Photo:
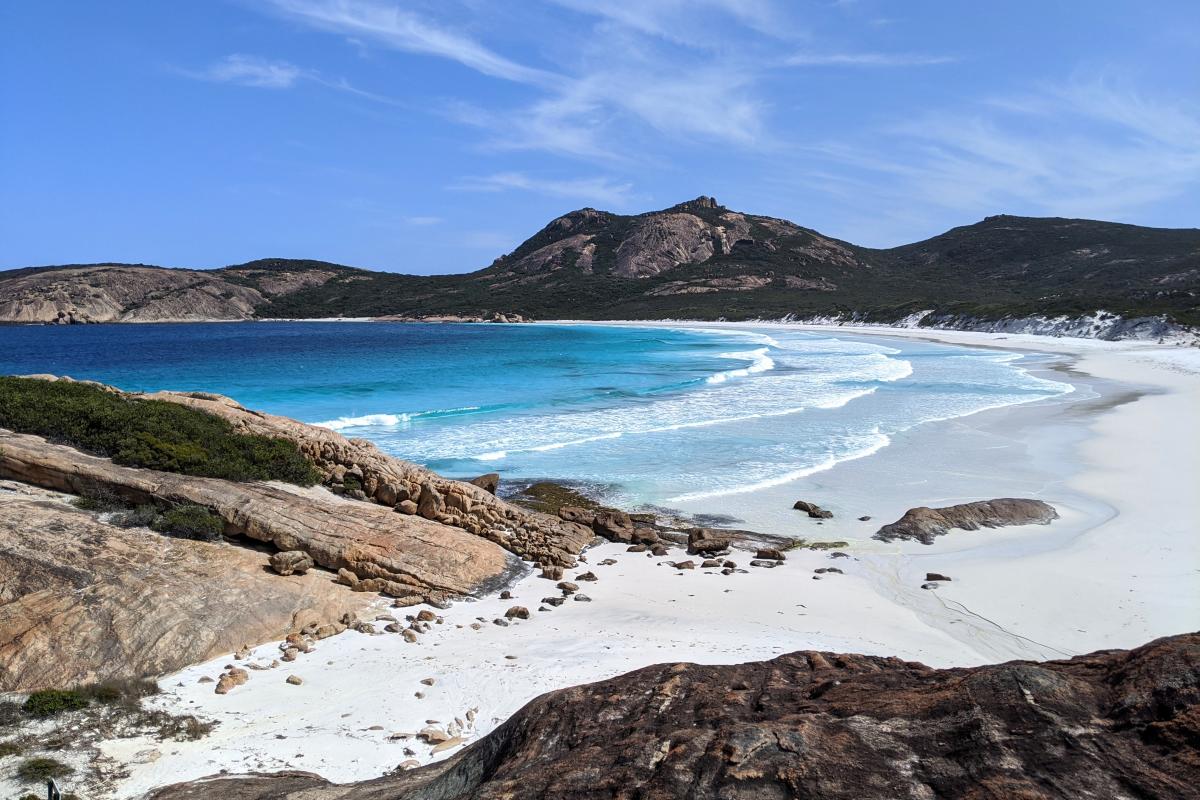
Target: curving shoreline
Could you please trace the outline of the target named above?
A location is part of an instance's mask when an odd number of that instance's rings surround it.
[[[770,533],[772,524],[813,540],[847,540],[844,559],[822,550],[796,550],[778,567],[725,576],[712,569],[670,569],[677,556],[658,560],[611,542],[591,548],[567,580],[591,571],[600,579],[583,587],[592,602],[573,602],[540,613],[539,598],[555,594],[554,583],[530,574],[509,587],[512,599],[492,595],[448,609],[419,645],[353,632],[323,640],[304,664],[302,687],[256,678],[226,697],[198,681],[217,672],[228,656],[167,676],[158,707],[199,713],[222,723],[202,742],[164,745],[142,740],[114,740],[103,747],[107,756],[130,769],[115,796],[132,798],[153,787],[219,771],[305,769],[337,782],[375,777],[400,762],[411,742],[390,736],[418,730],[426,719],[450,720],[474,712],[465,744],[492,730],[528,700],[545,691],[605,678],[648,664],[683,660],[707,664],[751,661],[803,649],[897,656],[938,666],[974,665],[1013,658],[1054,659],[1104,647],[1140,645],[1156,636],[1188,630],[1200,616],[1200,600],[1187,591],[1200,560],[1190,522],[1200,516],[1187,482],[1200,468],[1185,446],[1200,423],[1187,413],[1200,397],[1200,359],[1194,351],[1157,347],[965,336],[961,343],[1058,352],[1046,365],[1086,389],[1055,401],[1005,407],[910,429],[873,457],[845,462],[825,471],[721,505],[745,521],[738,525]],[[1063,516],[1051,525],[952,533],[930,544],[874,542],[869,536],[912,506],[1021,495],[1047,498]],[[796,497],[808,498],[835,512],[832,520],[808,519],[790,508]],[[494,626],[515,603],[530,608],[532,618]],[[1149,445],[1160,459],[1139,459],[1137,473],[1124,468],[1139,447]],[[455,752],[417,746],[416,760],[425,764]],[[953,579],[924,590],[922,575],[941,572]],[[270,643],[247,653],[247,660],[270,658]],[[730,556],[745,566],[750,553]]]

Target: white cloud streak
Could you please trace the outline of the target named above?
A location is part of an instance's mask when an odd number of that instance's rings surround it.
[[[285,61],[273,61],[251,55],[233,54],[219,60],[201,72],[187,72],[189,76],[214,82],[230,83],[258,88],[281,89],[291,88],[304,75],[304,71],[295,65]]]
[[[814,53],[804,52],[795,54],[787,58],[784,63],[789,66],[837,66],[860,67],[896,67],[937,65],[958,62],[957,57],[914,54],[871,52],[835,53]]]
[[[269,0],[270,5],[287,16],[315,27],[348,36],[355,36],[375,41],[399,50],[447,58],[483,74],[511,81],[550,87],[559,81],[558,77],[547,71],[525,66],[498,54],[467,36],[441,27],[397,5],[369,0]]]

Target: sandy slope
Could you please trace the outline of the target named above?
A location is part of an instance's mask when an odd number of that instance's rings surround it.
[[[850,558],[831,559],[827,553],[795,551],[783,567],[727,577],[700,570],[680,572],[656,560],[611,544],[589,551],[588,561],[601,580],[580,586],[594,601],[538,612],[540,598],[557,594],[551,582],[529,576],[514,588],[515,599],[458,604],[414,646],[396,636],[349,633],[325,641],[289,668],[305,684],[288,686],[279,672],[253,674],[250,684],[219,697],[198,677],[216,674],[229,657],[165,678],[163,705],[208,715],[221,722],[213,736],[196,743],[113,742],[106,752],[129,767],[120,796],[135,797],[152,786],[218,772],[300,768],[340,781],[376,776],[399,765],[410,746],[421,763],[432,757],[428,746],[387,738],[394,732],[417,732],[431,719],[445,723],[479,709],[473,737],[486,732],[528,700],[547,689],[589,681],[661,661],[737,662],[804,648],[896,655],[942,667],[1016,658],[1046,658],[1104,647],[1128,646],[1200,627],[1200,496],[1200,350],[1160,346],[983,334],[855,329],[837,335],[902,335],[1061,354],[1060,369],[1081,388],[1068,401],[1007,408],[909,431],[878,454],[770,491],[720,499],[721,509],[745,518],[748,526],[817,539],[847,539]],[[1006,495],[1037,496],[1055,504],[1064,517],[1051,525],[954,534],[931,545],[878,543],[867,537],[908,507]],[[820,527],[789,510],[795,497],[815,498],[838,516]],[[529,607],[534,618],[503,629],[490,621],[514,603]],[[927,569],[954,577],[935,591],[919,589]],[[846,570],[813,581],[813,570],[827,565]],[[487,621],[478,632],[468,626],[478,616]]]

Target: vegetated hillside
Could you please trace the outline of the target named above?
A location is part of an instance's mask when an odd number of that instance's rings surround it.
[[[930,321],[992,320],[1033,315],[1086,315],[1102,309],[1126,317],[1164,316],[1180,324],[1200,326],[1200,230],[1151,228],[1086,220],[995,216],[918,243],[885,250],[860,247],[780,219],[732,211],[706,196],[664,210],[637,215],[619,215],[588,208],[566,213],[485,269],[464,275],[418,276],[364,271],[317,262],[270,260],[204,273],[187,270],[174,294],[229,293],[223,318],[366,316],[422,317],[448,315],[486,318],[499,311],[539,319],[766,318],[841,315],[868,321],[891,322],[918,311],[933,310]],[[11,281],[54,283],[45,271],[14,275],[0,273],[0,291]],[[151,314],[143,301],[115,319],[141,319]],[[192,285],[199,274],[221,280],[222,286]],[[165,299],[155,297],[153,314],[167,315]],[[22,321],[6,311],[0,301],[0,320]]]

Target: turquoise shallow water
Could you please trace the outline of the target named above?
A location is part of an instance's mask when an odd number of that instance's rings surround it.
[[[371,439],[388,452],[459,477],[493,470],[513,479],[557,478],[585,483],[620,503],[665,505],[752,490],[802,477],[850,458],[865,457],[887,445],[892,435],[920,424],[1066,393],[1071,386],[1033,376],[1026,370],[1038,357],[928,343],[872,340],[840,331],[819,334],[778,327],[749,330],[552,325],[444,325],[368,323],[234,323],[223,324],[0,328],[0,373],[48,372],[98,380],[132,390],[205,390],[230,395],[245,405],[332,427],[347,435]]]

